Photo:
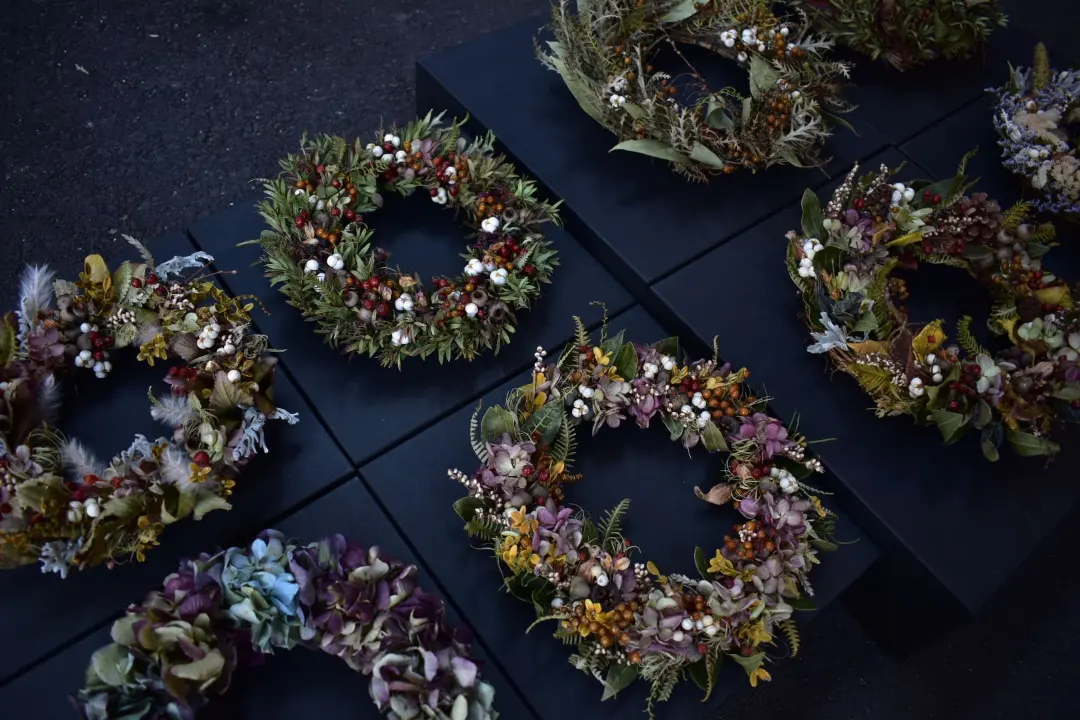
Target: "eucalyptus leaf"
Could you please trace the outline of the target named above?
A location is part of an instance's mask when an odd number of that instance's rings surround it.
[[[634,379],[637,373],[638,361],[637,353],[633,343],[624,343],[613,359],[613,363],[619,376],[628,382]]]
[[[728,450],[728,446],[721,430],[713,422],[709,421],[705,425],[701,432],[702,441],[706,449],[710,452],[724,452]]]
[[[565,63],[561,57],[562,49],[556,50],[558,43],[553,42],[549,43],[555,54],[547,59],[562,78],[565,84],[580,106],[588,115],[598,122],[603,123],[604,119],[603,111],[598,99],[581,80],[567,69]]]
[[[668,144],[654,139],[645,138],[628,140],[619,143],[611,149],[612,152],[618,150],[633,152],[650,156],[681,164],[687,163],[687,157],[678,152]]]
[[[980,398],[976,406],[975,414],[972,420],[972,426],[977,429],[981,429],[990,423],[992,416],[992,412],[988,403],[984,400]]]
[[[967,244],[963,251],[963,257],[968,259],[979,260],[988,258],[994,255],[994,251],[990,248],[984,245],[974,244]]]
[[[713,98],[709,98],[705,119],[706,124],[715,129],[730,131],[735,131],[735,122],[728,113],[726,105],[722,102],[718,102]]]
[[[453,503],[453,508],[460,518],[466,522],[471,521],[477,512],[483,508],[484,504],[482,500],[473,496],[467,496],[461,498]]]
[[[1060,446],[1046,438],[1037,436],[1017,430],[1006,428],[1005,433],[1005,438],[1019,455],[1027,457],[1045,455],[1053,455],[1060,451]]]
[[[783,600],[797,610],[806,611],[811,611],[816,609],[816,605],[809,598],[804,595],[794,598],[785,597]]]
[[[604,690],[601,700],[605,701],[614,697],[638,678],[639,672],[637,665],[613,664],[609,667],[608,672],[604,680]]]
[[[751,59],[750,68],[750,84],[751,94],[754,98],[758,98],[774,89],[780,77],[779,71],[768,61],[758,54],[754,54]]]
[[[685,429],[683,425],[666,413],[661,415],[663,423],[670,433],[670,438],[672,441],[677,440],[681,437]]]
[[[691,159],[704,164],[721,169],[725,167],[725,162],[711,150],[700,142],[695,141],[690,156]]]
[[[622,105],[622,109],[630,115],[634,120],[638,120],[644,117],[646,113],[642,107],[633,103],[627,102]]]
[[[812,189],[805,189],[801,201],[801,224],[803,235],[808,238],[819,239],[823,244],[829,235],[823,224],[823,214],[820,199]]]
[[[517,421],[514,414],[499,405],[490,408],[485,412],[481,422],[481,439],[489,443],[499,442],[505,434],[513,434],[517,426]]]
[[[679,342],[677,337],[670,337],[653,344],[653,347],[662,354],[672,357],[676,357],[678,353]]]
[[[1038,258],[1045,254],[1050,250],[1050,246],[1045,244],[1040,243],[1028,242],[1025,249],[1030,258]]]
[[[944,440],[945,444],[951,444],[956,442],[962,435],[966,425],[967,417],[963,414],[950,411],[937,409],[930,412],[933,421],[937,426]]]
[[[741,122],[741,126],[745,127],[748,123],[750,119],[752,111],[753,101],[752,97],[747,97],[742,100]]]
[[[702,578],[711,580],[715,575],[708,570],[709,564],[709,560],[701,547],[696,547],[694,551],[694,557],[695,565]]]
[[[744,656],[737,654],[728,654],[729,657],[745,669],[748,675],[763,665],[766,656],[764,652],[760,652],[749,656]]]
[[[538,446],[550,446],[558,434],[559,428],[565,417],[565,408],[561,402],[549,402],[541,407],[522,423],[522,431],[531,435],[539,432]]]
[[[662,23],[667,24],[676,23],[691,17],[697,13],[697,6],[700,0],[683,0],[672,7],[660,19]]]
[[[866,311],[852,327],[852,330],[856,332],[871,332],[879,327],[879,324],[877,318],[872,311]]]
[[[195,503],[191,513],[194,520],[200,520],[207,514],[216,510],[228,510],[232,507],[230,503],[222,497],[216,494],[206,493],[200,496]]]

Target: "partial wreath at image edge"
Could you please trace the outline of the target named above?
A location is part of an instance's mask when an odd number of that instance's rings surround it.
[[[1074,222],[1080,222],[1080,152],[1076,146],[1080,137],[1080,69],[1057,70],[1052,68],[1046,46],[1040,43],[1035,48],[1033,66],[1026,68],[1010,68],[1009,83],[992,91],[999,98],[992,122],[999,134],[1003,166],[1023,178],[1025,184],[1036,196],[1032,201],[1035,210],[1059,215]]]
[[[1043,267],[1043,257],[1054,245],[1055,227],[1035,221],[1033,205],[1023,201],[1006,210],[984,193],[967,194],[973,185],[964,175],[966,156],[955,177],[938,181],[891,182],[894,171],[885,166],[860,177],[855,166],[824,208],[813,190],[803,194],[801,232],[788,232],[788,274],[800,290],[813,341],[807,351],[827,356],[832,365],[852,376],[875,401],[877,416],[909,415],[919,424],[936,425],[946,445],[959,441],[969,429],[979,431],[981,449],[988,460],[997,461],[1003,439],[1021,456],[1055,456],[1061,448],[1050,436],[1056,422],[1080,422],[1080,316],[1068,283]],[[971,317],[963,317],[956,326],[956,343],[950,345],[941,319],[912,327],[903,304],[908,290],[896,271],[916,269],[920,263],[951,266],[970,275],[987,289],[993,301],[986,324],[991,334],[1009,346],[999,352],[981,345]]]
[[[725,659],[742,667],[752,686],[772,678],[764,664],[774,659],[767,648],[778,646],[795,655],[801,643],[794,613],[815,608],[809,574],[821,551],[836,550],[833,534],[836,516],[821,504],[819,490],[805,479],[825,470],[819,460],[806,456],[807,440],[765,412],[768,398],[755,396],[745,385],[750,371],[720,364],[716,359],[689,361],[681,356],[676,337],[647,346],[623,340],[623,332],[594,342],[578,319],[576,337],[554,363],[538,348],[531,382],[510,392],[504,404],[473,415],[469,436],[482,467],[470,474],[450,469],[449,476],[469,492],[453,506],[466,523],[467,533],[498,558],[507,592],[535,607],[538,620],[556,622],[555,636],[572,650],[571,664],[602,682],[605,701],[641,677],[651,685],[647,710],[652,717],[654,703],[666,701],[686,674],[710,697]],[[663,574],[653,562],[632,562],[637,549],[621,530],[631,501],[625,499],[598,520],[570,505],[564,491],[584,479],[572,469],[577,446],[576,427],[589,426],[593,434],[631,420],[644,429],[657,417],[680,446],[730,454],[720,482],[706,491],[694,488],[698,498],[717,505],[731,504],[743,518],[714,550],[697,548],[693,552],[698,578],[683,574]]]
[[[465,119],[442,125],[443,114],[429,113],[403,127],[384,128],[368,143],[329,136],[303,137],[301,154],[284,157],[280,177],[265,183],[266,197],[259,208],[269,227],[256,241],[264,250],[261,263],[271,281],[330,344],[344,352],[378,358],[383,367],[400,367],[403,358],[436,356],[440,363],[457,359],[472,360],[485,351],[497,352],[513,338],[520,311],[529,309],[550,281],[558,262],[557,250],[541,230],[546,222],[559,227],[558,203],[540,200],[535,182],[519,175],[507,158],[494,152],[495,136],[488,132],[469,141],[461,135]],[[460,275],[435,277],[426,287],[418,275],[388,266],[388,252],[376,247],[368,216],[383,205],[388,192],[407,197],[422,190],[433,202],[459,214],[471,235],[462,255],[465,265]]]
[[[834,37],[839,44],[903,71],[943,58],[947,60],[967,58],[986,43],[993,31],[1007,26],[1008,19],[993,0],[788,0],[807,13],[813,26]]]
[[[196,712],[227,691],[235,671],[263,656],[299,647],[330,654],[369,679],[369,694],[380,713],[395,720],[424,717],[433,720],[497,720],[493,687],[480,678],[478,662],[471,657],[468,629],[448,624],[443,600],[419,588],[417,567],[389,558],[376,547],[364,548],[336,534],[317,542],[290,540],[275,530],[261,532],[249,547],[236,547],[182,562],[179,570],[111,625],[112,642],[93,653],[84,685],[72,700],[82,720],[193,718]]]
[[[852,108],[840,96],[841,85],[850,74],[848,64],[825,57],[834,43],[830,37],[813,35],[805,15],[794,13],[779,18],[766,0],[710,0],[699,4],[689,0],[596,0],[588,3],[560,0],[553,8],[550,27],[556,39],[536,46],[537,56],[546,67],[557,72],[584,112],[620,139],[613,149],[634,152],[666,160],[674,171],[693,181],[705,181],[717,174],[728,174],[742,168],[754,171],[779,164],[816,167],[825,161],[821,147],[840,115]],[[701,46],[747,70],[751,95],[745,97],[734,86],[712,91],[698,72],[687,62],[690,84],[697,88],[692,103],[684,104],[674,76],[653,66],[653,59],[662,44],[676,49],[679,43]]]
[[[124,262],[111,272],[99,255],[88,256],[77,281],[58,279],[46,267],[28,266],[20,285],[19,309],[0,318],[0,567],[11,568],[39,561],[43,572],[67,577],[69,570],[143,559],[167,526],[190,516],[197,521],[210,511],[231,509],[229,499],[243,464],[260,451],[267,452],[264,432],[268,420],[298,421],[297,415],[275,406],[272,398],[275,362],[264,336],[251,333],[250,299],[227,295],[201,270],[214,259],[203,251],[158,263],[136,239],[126,238],[139,252],[143,262]],[[104,380],[111,372],[113,355],[126,347],[151,367],[158,361],[181,360],[164,375],[171,392],[159,397],[149,390],[150,416],[171,429],[170,435],[151,440],[138,433],[129,447],[104,463],[76,439],[65,437],[54,424],[62,402],[62,382],[78,371]]]

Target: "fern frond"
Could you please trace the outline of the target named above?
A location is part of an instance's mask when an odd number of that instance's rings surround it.
[[[873,395],[883,394],[893,396],[898,390],[892,381],[892,372],[884,368],[873,365],[865,364],[849,363],[843,369],[852,375],[867,392]]]
[[[668,671],[655,678],[652,682],[646,709],[650,719],[655,717],[653,706],[655,702],[665,702],[669,700],[674,690],[680,679],[680,673],[671,671]]]
[[[794,619],[788,618],[778,623],[780,629],[787,639],[788,644],[791,650],[791,656],[793,657],[797,655],[800,648],[800,634]]]
[[[501,535],[503,528],[499,525],[490,521],[481,520],[475,517],[466,524],[465,529],[469,537],[475,537],[487,541],[493,541],[498,539]]]
[[[552,452],[557,461],[562,461],[567,467],[572,466],[576,449],[576,434],[567,422],[560,423],[558,434],[555,439],[552,446]]]
[[[1029,237],[1029,242],[1045,243],[1052,242],[1056,237],[1056,229],[1051,223],[1045,223],[1036,228]]]
[[[590,345],[590,341],[589,334],[580,317],[574,316],[573,320],[575,324],[575,341],[577,346],[585,346]]]
[[[470,442],[474,452],[482,463],[487,463],[489,459],[486,444],[481,441],[479,434],[479,416],[482,405],[482,401],[478,403],[471,417],[469,425],[469,430]]]
[[[967,353],[971,356],[982,355],[990,356],[990,352],[979,343],[970,332],[970,326],[973,320],[971,316],[964,316],[958,320],[956,333],[958,345]]]
[[[602,546],[606,548],[610,547],[610,543],[615,541],[622,542],[622,527],[621,522],[623,517],[629,509],[630,503],[630,499],[624,498],[612,509],[606,512],[605,516],[598,526]]]
[[[1004,212],[1002,222],[1003,227],[1008,230],[1013,231],[1031,214],[1033,208],[1031,202],[1021,201],[1015,204]]]
[[[866,290],[866,297],[873,301],[871,310],[878,322],[878,330],[876,334],[880,337],[886,337],[892,334],[892,320],[886,295],[890,275],[897,261],[891,258],[882,267]]]

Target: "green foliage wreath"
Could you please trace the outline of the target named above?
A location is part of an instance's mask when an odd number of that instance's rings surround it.
[[[504,156],[493,153],[494,136],[490,134],[467,142],[461,135],[461,122],[441,127],[441,117],[430,114],[403,127],[380,130],[372,143],[327,136],[302,141],[302,153],[284,158],[282,176],[265,184],[267,197],[260,210],[270,227],[257,242],[264,248],[263,264],[270,279],[333,346],[380,359],[383,366],[399,366],[405,356],[472,359],[487,349],[498,350],[515,332],[516,311],[530,307],[557,266],[556,252],[541,231],[543,223],[558,224],[557,206],[537,199],[535,183],[520,177]],[[463,216],[473,241],[462,256],[467,262],[460,276],[434,278],[427,288],[418,276],[387,266],[388,253],[372,245],[373,233],[364,218],[383,204],[386,192],[407,196],[419,191]]]
[[[577,2],[577,13],[570,10],[571,0],[560,0],[554,8],[551,25],[556,39],[537,51],[544,65],[558,72],[582,109],[621,140],[614,149],[641,153],[669,161],[676,172],[694,180],[705,180],[716,173],[730,173],[741,167],[753,170],[779,164],[810,166],[822,163],[821,146],[830,133],[831,114],[850,108],[839,97],[840,80],[850,72],[846,64],[823,58],[832,40],[811,35],[805,16],[776,16],[768,0],[593,0]],[[653,67],[653,58],[663,45],[675,47],[678,42],[702,46],[747,69],[751,95],[745,96],[733,87],[710,91],[703,77],[688,63],[694,98],[684,102],[672,76]]]
[[[836,37],[839,42],[876,60],[880,58],[901,71],[932,60],[940,56],[948,59],[966,57],[986,41],[995,28],[1006,26],[1007,18],[998,8],[995,0],[792,0],[808,13],[814,25]]]

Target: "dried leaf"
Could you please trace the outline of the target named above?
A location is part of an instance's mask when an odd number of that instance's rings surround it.
[[[694,492],[697,498],[716,505],[721,506],[729,502],[732,496],[732,485],[724,482],[713,486],[707,493],[702,492],[698,486],[694,486]]]

